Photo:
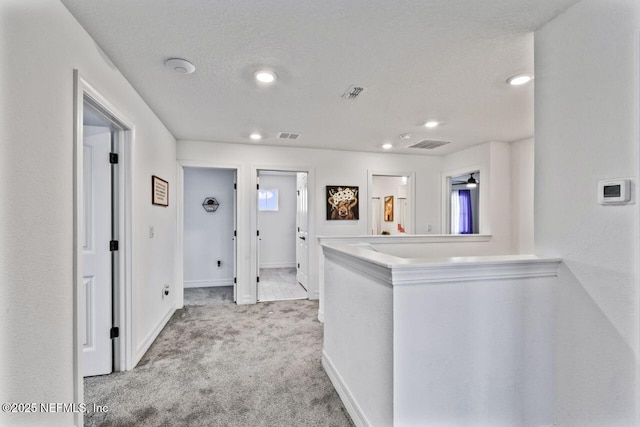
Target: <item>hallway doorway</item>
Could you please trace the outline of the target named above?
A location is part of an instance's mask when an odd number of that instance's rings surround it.
[[[237,247],[236,243],[237,225],[237,169],[202,167],[190,167],[184,166],[182,222],[183,232],[183,277],[184,289],[202,289],[197,294],[204,296],[208,290],[215,295],[214,288],[225,287],[233,288],[233,301],[237,302]]]
[[[258,302],[302,299],[308,299],[308,217],[307,172],[263,170],[258,170],[257,210],[257,298]]]
[[[73,346],[74,402],[84,402],[84,377],[132,369],[131,330],[131,298],[132,256],[131,171],[132,130],[135,125],[129,120],[74,70],[74,102],[73,241]],[[82,424],[82,414],[76,414],[76,424]]]

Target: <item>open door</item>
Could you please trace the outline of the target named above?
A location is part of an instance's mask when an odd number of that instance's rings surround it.
[[[308,200],[307,181],[308,175],[305,171],[297,174],[297,213],[296,217],[297,237],[296,249],[297,271],[296,277],[299,283],[308,291],[309,259],[308,226]]]
[[[233,299],[237,304],[237,169],[234,174],[234,178],[233,205],[233,277]]]
[[[108,127],[85,126],[83,142],[83,281],[81,288],[83,305],[82,309],[83,329],[83,376],[91,376],[112,373],[112,341],[110,336],[112,323],[112,264],[110,243],[111,237],[112,213],[110,164],[111,132]]]

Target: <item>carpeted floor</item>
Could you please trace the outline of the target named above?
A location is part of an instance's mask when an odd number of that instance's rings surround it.
[[[132,371],[85,379],[85,404],[108,405],[109,413],[92,413],[85,415],[85,426],[312,426],[353,426],[338,396],[321,366],[322,326],[317,320],[318,301],[299,300],[237,306],[232,301],[231,288],[210,288],[206,290],[188,290],[185,294],[185,308],[177,311],[136,368]]]

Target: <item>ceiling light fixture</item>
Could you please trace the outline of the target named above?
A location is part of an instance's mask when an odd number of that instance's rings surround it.
[[[256,132],[253,133],[249,135],[250,139],[254,140],[255,141],[261,140],[263,138],[261,134]]]
[[[270,70],[257,70],[254,75],[256,80],[260,83],[265,84],[270,84],[275,82],[277,78],[277,77],[276,73]]]
[[[466,187],[469,188],[476,188],[478,184],[477,180],[473,177],[473,172],[472,174],[471,172],[470,177],[467,181]]]
[[[403,140],[407,140],[411,139],[412,135],[409,133],[404,133],[400,135],[399,138]]]
[[[165,66],[170,69],[177,73],[182,74],[192,74],[195,70],[195,66],[190,62],[184,59],[178,58],[171,58],[165,61]]]
[[[382,146],[383,149],[388,150],[392,148],[393,148],[393,144],[389,143],[384,143]]]
[[[434,128],[440,125],[441,124],[437,121],[432,120],[428,121],[427,121],[424,126],[428,128]]]
[[[533,79],[533,75],[529,74],[518,74],[507,79],[507,83],[513,86],[518,86],[523,85],[529,82]]]

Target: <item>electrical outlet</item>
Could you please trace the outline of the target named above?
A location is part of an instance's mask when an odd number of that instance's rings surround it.
[[[154,226],[149,226],[149,238],[154,238],[155,233],[154,230]]]
[[[169,284],[165,284],[163,290],[162,295],[163,299],[164,297],[169,295],[169,291],[170,287]]]
[[[427,232],[431,232],[432,230],[432,226],[431,224],[427,224]]]

